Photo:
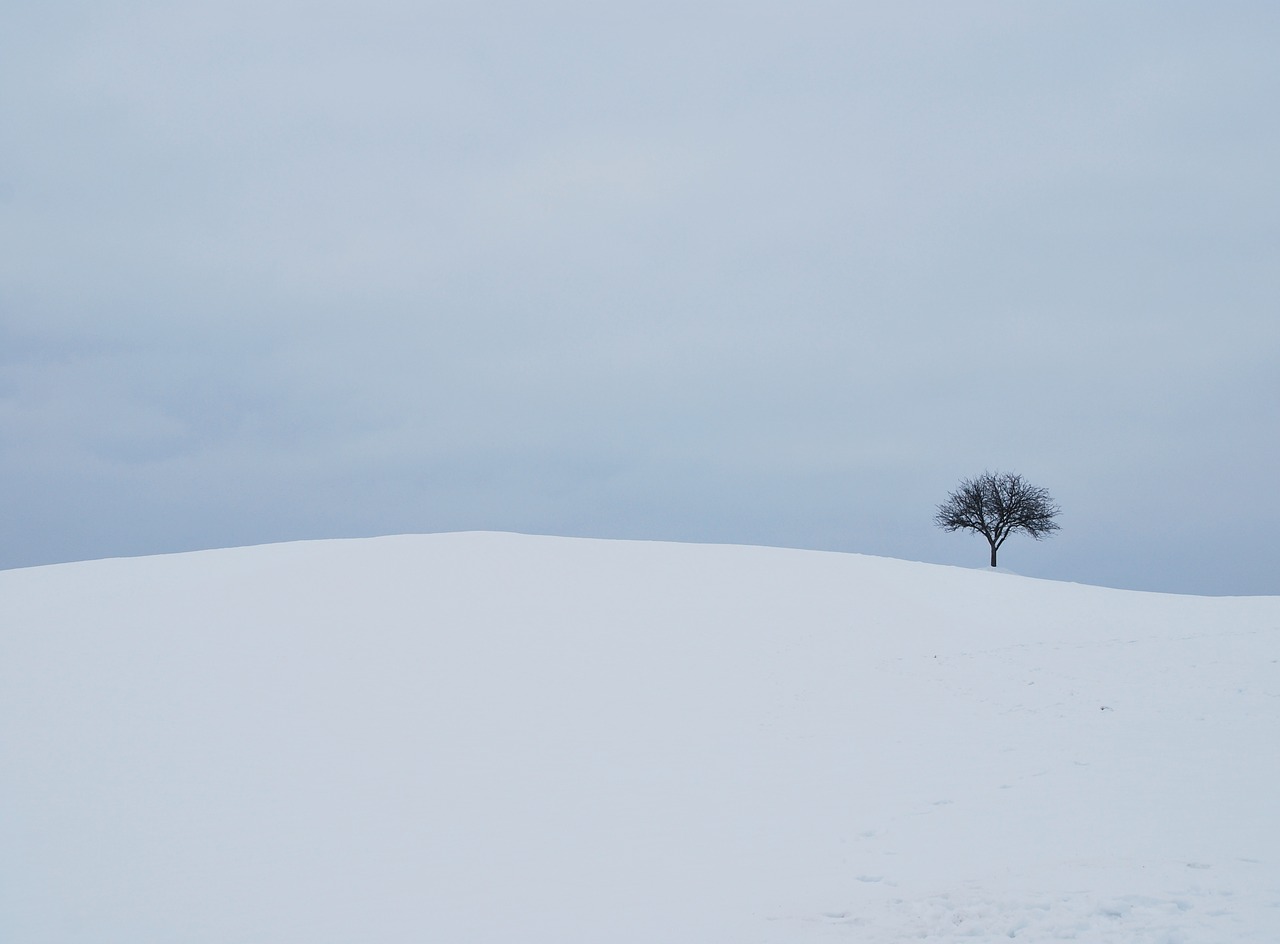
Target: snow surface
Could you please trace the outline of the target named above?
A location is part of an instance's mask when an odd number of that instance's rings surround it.
[[[8,944],[192,942],[622,944],[1058,940],[1166,944],[1280,940],[1280,598],[1201,598],[1120,591],[855,555],[746,547],[660,544],[471,533],[290,544],[0,572],[0,939]]]

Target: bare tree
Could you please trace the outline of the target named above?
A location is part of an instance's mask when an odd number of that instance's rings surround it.
[[[1046,490],[1029,484],[1018,474],[984,472],[980,475],[963,481],[938,508],[934,523],[947,531],[967,530],[984,535],[990,546],[990,566],[997,567],[997,552],[1010,534],[1021,530],[1037,540],[1059,530],[1059,525],[1052,519],[1061,512]]]

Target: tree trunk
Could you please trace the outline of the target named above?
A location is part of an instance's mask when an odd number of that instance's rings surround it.
[[[997,546],[993,543],[991,543],[990,567],[997,567]]]

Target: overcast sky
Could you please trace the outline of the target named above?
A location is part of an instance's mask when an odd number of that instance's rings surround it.
[[[983,567],[988,553],[981,537],[938,532],[931,515],[959,479],[986,469],[1016,470],[1059,500],[1062,531],[1048,542],[1011,537],[1000,562],[1019,573],[1122,587],[1200,593],[1280,593],[1280,310],[1280,5],[1187,3],[507,2],[224,0],[210,4],[49,1],[5,6],[0,22],[0,567],[306,538],[470,529],[827,548]]]

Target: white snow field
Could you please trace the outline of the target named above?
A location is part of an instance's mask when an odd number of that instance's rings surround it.
[[[0,939],[8,944],[630,944],[767,944],[904,941],[1279,942],[1280,930],[1280,597],[1200,598],[1113,590],[840,553],[466,533],[299,543],[0,572]]]

